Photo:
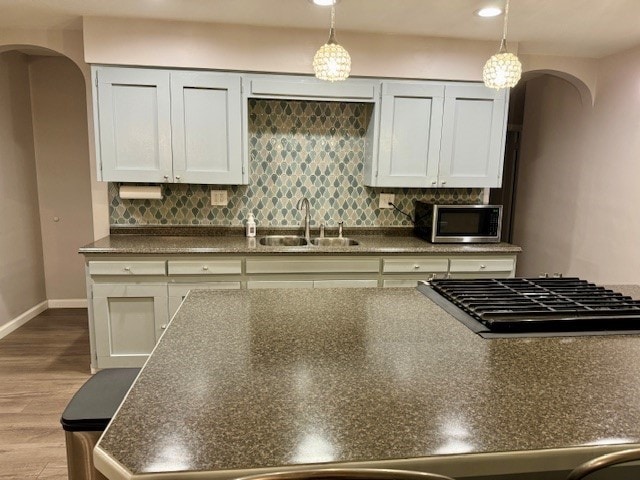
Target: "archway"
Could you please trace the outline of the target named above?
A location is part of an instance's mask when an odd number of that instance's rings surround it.
[[[86,305],[83,261],[77,254],[78,247],[93,240],[89,135],[88,130],[86,69],[81,68],[77,61],[53,49],[21,43],[0,46],[0,123],[3,127],[0,145],[0,168],[2,185],[0,189],[1,223],[6,226],[0,232],[0,337],[19,327],[48,307],[77,307]]]
[[[577,89],[580,95],[583,106],[593,106],[595,100],[596,94],[598,70],[596,59],[524,54],[520,56],[523,66],[523,82],[544,74],[560,78],[568,82]]]
[[[566,72],[555,70],[535,70],[533,71],[528,71],[523,73],[521,80],[523,83],[543,75],[550,75],[565,80],[578,90],[583,105],[593,106],[595,99],[595,92],[586,83],[576,76]]]

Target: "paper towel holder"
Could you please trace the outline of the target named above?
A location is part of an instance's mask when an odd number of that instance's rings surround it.
[[[119,187],[119,197],[122,199],[154,199],[159,200],[163,198],[162,189],[160,185],[144,185],[146,186],[137,185],[121,184]]]

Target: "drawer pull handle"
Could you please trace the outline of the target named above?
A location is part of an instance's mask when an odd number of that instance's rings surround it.
[[[205,265],[201,268],[205,271],[206,271],[210,268],[206,265]]]
[[[127,266],[126,267],[125,265],[124,270],[128,272],[131,270],[131,267]]]
[[[482,264],[480,266],[481,269],[485,269],[486,267],[486,265]]]

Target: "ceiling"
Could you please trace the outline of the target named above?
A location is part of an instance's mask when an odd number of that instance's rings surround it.
[[[81,28],[81,16],[109,16],[255,25],[277,27],[328,28],[329,9],[313,5],[307,0],[14,0],[0,0],[0,28]],[[520,53],[528,53],[590,57],[602,57],[640,44],[640,0],[512,0],[510,9],[509,40],[520,42]],[[338,38],[341,30],[456,38],[494,40],[498,43],[502,27],[502,17],[482,19],[473,14],[481,6],[494,4],[503,5],[502,0],[340,0],[336,13]]]

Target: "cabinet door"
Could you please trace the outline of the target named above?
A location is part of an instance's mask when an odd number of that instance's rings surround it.
[[[92,288],[93,298],[94,324],[98,362],[98,368],[124,367],[141,367],[154,347],[168,321],[167,289],[166,285],[140,285],[96,284]]]
[[[501,187],[502,166],[504,159],[504,144],[506,132],[507,103],[505,90],[496,91],[481,85],[471,86],[447,86],[445,96],[440,166],[439,171],[439,186],[448,188],[467,187]]]
[[[435,187],[437,183],[443,108],[444,86],[413,83],[383,83],[382,91],[377,179],[376,185],[390,187]]]
[[[249,169],[243,167],[242,143],[241,100],[241,76],[203,72],[171,72],[171,109],[174,177],[177,182],[201,184],[237,184],[248,183],[243,174]]]
[[[103,181],[122,182],[164,182],[172,179],[172,163],[170,109],[169,72],[156,70],[101,67],[95,70],[97,88],[94,103],[97,96],[98,142],[98,151]]]

